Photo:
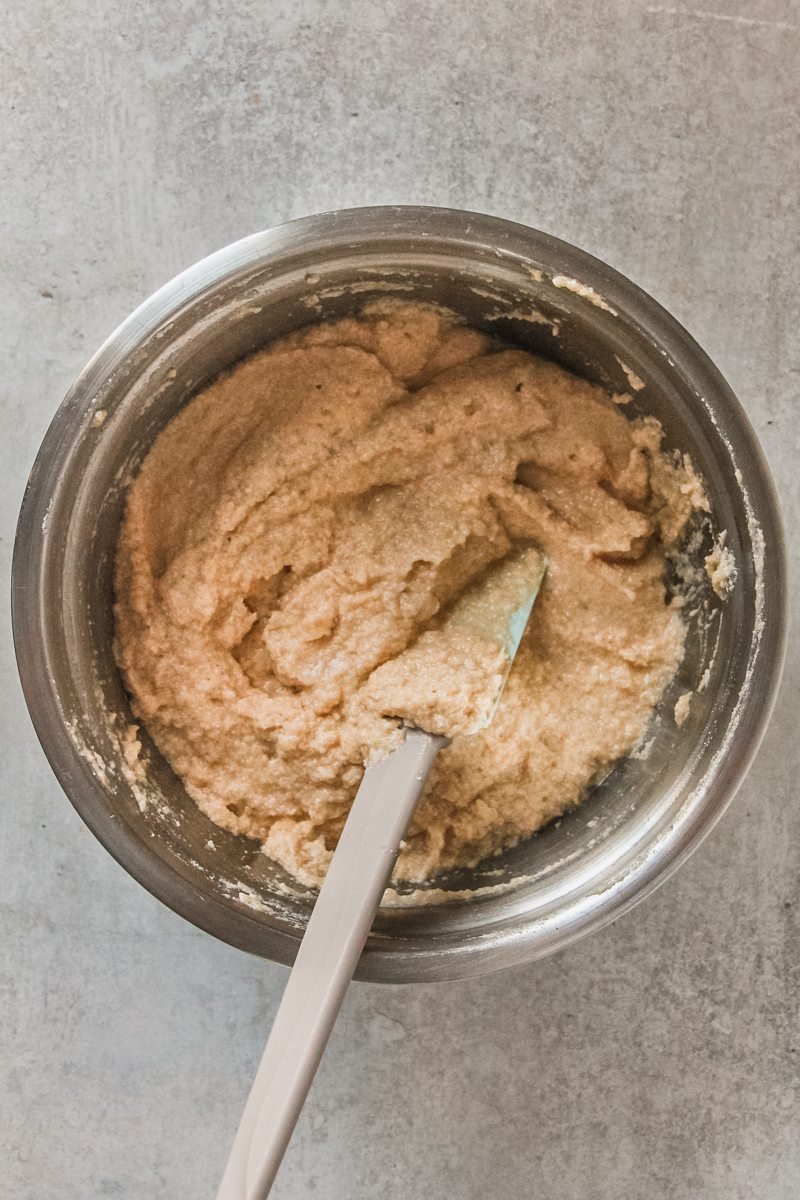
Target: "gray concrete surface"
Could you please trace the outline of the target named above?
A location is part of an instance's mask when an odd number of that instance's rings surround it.
[[[743,400],[770,457],[789,524],[795,573],[800,515],[798,113],[799,10],[790,0],[703,0],[701,7],[630,0],[463,0],[457,4],[312,0],[149,1],[133,6],[111,0],[15,5],[0,45],[2,125],[1,243],[2,563],[7,572],[20,491],[41,436],[70,379],[108,331],[151,289],[205,253],[254,229],[325,207],[392,201],[475,207],[539,226],[580,244],[638,280],[682,320],[718,362]],[[795,1200],[800,1181],[800,962],[799,646],[793,642],[779,706],[751,776],[722,826],[669,885],[617,925],[549,961],[469,984],[392,990],[363,985],[352,990],[274,1193],[278,1200],[446,1197],[450,1200],[701,1200]],[[158,905],[106,856],[62,797],[30,730],[3,630],[0,976],[0,1197],[16,1200],[209,1200],[284,980],[284,971],[213,942]]]

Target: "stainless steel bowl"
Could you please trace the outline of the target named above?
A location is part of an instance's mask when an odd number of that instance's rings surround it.
[[[696,529],[688,549],[696,567],[722,529],[738,566],[735,587],[724,603],[698,582],[691,602],[687,657],[648,734],[649,750],[622,762],[581,808],[517,848],[471,872],[452,872],[412,897],[418,903],[383,906],[361,962],[359,977],[389,981],[436,980],[480,974],[546,954],[619,916],[669,875],[715,824],[744,776],[764,731],[777,686],[785,640],[785,565],[779,514],[769,472],[749,423],[723,378],[683,328],[641,290],[598,260],[546,234],[486,216],[442,209],[386,207],[321,214],[246,238],[193,266],[153,295],[110,337],[77,379],[52,422],[35,463],[23,503],[14,555],[13,610],[18,662],[28,706],[45,752],[72,803],[105,847],[150,891],[190,921],[235,945],[282,962],[291,962],[313,899],[246,840],[224,833],[203,817],[146,736],[147,778],[139,779],[124,759],[124,732],[132,716],[112,655],[112,563],[126,487],[157,433],[192,393],[252,350],[302,324],[348,312],[376,294],[426,298],[450,306],[478,326],[533,349],[616,391],[635,389],[629,411],[652,413],[663,423],[670,447],[689,452],[714,504],[710,523]],[[686,723],[678,729],[672,716],[676,697],[697,688]]]

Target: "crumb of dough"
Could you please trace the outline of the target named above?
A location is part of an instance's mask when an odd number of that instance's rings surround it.
[[[627,379],[629,385],[633,391],[637,392],[644,389],[646,383],[621,359],[615,355],[615,357]]]
[[[129,775],[136,781],[143,782],[146,778],[146,772],[141,759],[142,746],[139,736],[139,728],[134,722],[126,727],[122,737],[121,747],[124,761]]]
[[[688,692],[681,695],[676,702],[674,708],[674,717],[676,725],[680,727],[684,724],[689,714],[691,703],[692,693]]]
[[[706,571],[714,591],[719,597],[724,599],[729,593],[736,579],[737,571],[734,555],[726,544],[726,534],[724,530],[719,536],[710,552],[704,560]]]
[[[158,437],[129,493],[116,562],[116,654],[137,715],[201,809],[222,827],[261,841],[266,852],[304,884],[320,883],[367,761],[399,744],[402,720],[440,726],[454,737],[440,753],[396,864],[395,878],[416,881],[455,865],[471,865],[519,841],[580,802],[592,784],[641,741],[653,708],[680,661],[685,637],[678,604],[665,600],[665,563],[694,508],[708,506],[689,460],[662,453],[662,428],[652,419],[629,421],[603,390],[538,357],[499,344],[432,306],[386,301],[368,305],[359,316],[303,329],[246,360],[194,397]],[[431,643],[442,614],[468,585],[524,541],[536,544],[549,559],[547,574],[492,723],[472,735],[477,677],[489,681],[498,664],[479,648]]]

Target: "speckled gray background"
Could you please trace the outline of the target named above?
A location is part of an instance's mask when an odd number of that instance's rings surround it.
[[[1,43],[2,569],[7,572],[17,505],[38,442],[69,381],[101,340],[149,291],[195,259],[247,232],[317,209],[366,203],[423,202],[485,210],[547,229],[603,257],[651,291],[694,333],[733,383],[766,446],[789,523],[795,569],[800,511],[798,134],[800,13],[792,0],[703,0],[703,8],[629,0],[332,1],[322,0],[143,0],[31,0],[15,6]],[[750,778],[723,824],[673,881],[623,921],[549,961],[472,983],[390,990],[361,984],[351,991],[274,1193],[278,1200],[422,1200],[738,1200],[795,1200],[800,1188],[800,889],[799,738],[800,654],[793,643],[778,710]],[[284,971],[216,943],[158,905],[103,853],[62,796],[31,733],[4,633],[0,986],[0,1196],[21,1200],[210,1200],[284,980]]]

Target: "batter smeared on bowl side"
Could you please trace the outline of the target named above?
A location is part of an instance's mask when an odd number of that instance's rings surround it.
[[[304,883],[320,882],[367,760],[397,744],[400,719],[429,726],[433,714],[454,740],[440,757],[397,864],[395,877],[417,881],[449,866],[470,865],[516,842],[581,801],[590,786],[636,745],[683,652],[684,630],[677,601],[665,600],[665,564],[694,508],[706,503],[692,468],[661,453],[661,427],[652,419],[629,421],[606,393],[545,360],[497,344],[440,309],[391,301],[368,305],[359,317],[304,329],[242,363],[193,399],[158,437],[129,493],[116,567],[117,658],[140,718],[199,806],[218,824],[262,841],[266,852]],[[523,539],[535,542],[549,558],[548,576],[490,728],[466,737],[458,720],[496,665],[436,637],[437,623],[464,588]]]

